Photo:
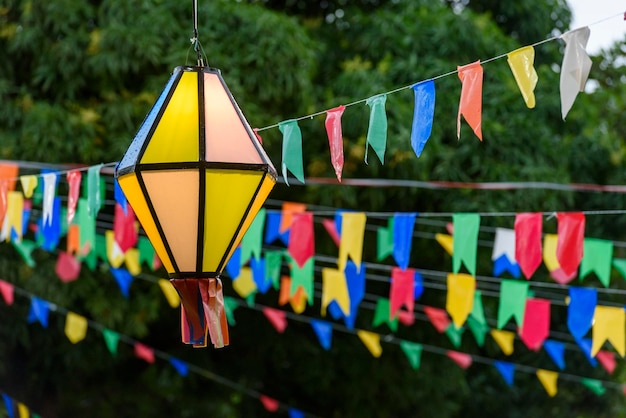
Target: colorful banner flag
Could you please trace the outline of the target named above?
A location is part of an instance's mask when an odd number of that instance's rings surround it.
[[[387,117],[385,108],[386,94],[382,94],[371,97],[366,100],[366,105],[370,107],[370,112],[369,125],[366,139],[365,162],[367,165],[368,161],[368,150],[370,145],[372,147],[381,163],[384,164],[384,157],[386,148],[387,136]]]
[[[414,93],[414,112],[412,124],[411,139],[412,147],[417,157],[420,157],[432,131],[434,117],[435,103],[435,85],[433,80],[426,80],[412,86]]]
[[[341,119],[343,113],[346,107],[342,105],[332,109],[328,110],[326,118],[325,125],[328,137],[331,160],[338,181],[341,181],[343,165],[344,165],[344,160],[343,141]]]
[[[461,114],[473,130],[476,136],[482,141],[482,132],[481,128],[482,120],[482,99],[483,69],[479,61],[458,67],[458,76],[462,83],[462,87],[457,120],[457,138],[460,139],[461,123]]]
[[[289,185],[288,178],[288,169],[300,182],[305,183],[304,174],[302,147],[302,135],[298,123],[295,119],[279,122],[279,131],[283,134],[282,153],[282,174],[286,184]]]
[[[507,60],[523,98],[528,108],[535,108],[535,99],[534,90],[538,80],[538,76],[533,66],[535,54],[533,46],[525,46],[507,54]]]

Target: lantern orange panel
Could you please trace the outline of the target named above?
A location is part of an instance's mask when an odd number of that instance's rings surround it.
[[[223,267],[221,262],[225,255],[229,253],[233,239],[237,236],[239,228],[252,200],[256,194],[264,174],[260,171],[254,171],[211,169],[206,171],[206,191],[203,265],[203,271],[214,271],[219,273]]]
[[[173,170],[143,171],[142,176],[148,194],[167,243],[178,268],[182,272],[196,272],[198,229],[198,204],[199,174],[198,170]]]
[[[257,140],[244,119],[240,115],[240,111],[237,105],[229,97],[217,74],[211,73],[204,73],[204,79],[206,142],[206,161],[230,162],[260,164],[264,163],[257,148],[254,144]]]
[[[151,214],[144,196],[139,185],[136,174],[132,173],[118,177],[118,182],[126,197],[130,205],[135,213],[141,224],[164,267],[170,273],[174,272],[173,266]]]
[[[169,101],[166,105],[160,120],[156,121],[157,126],[151,137],[141,160],[141,164],[154,163],[199,161],[199,150],[198,143],[199,139],[198,90],[198,72],[184,72]]]

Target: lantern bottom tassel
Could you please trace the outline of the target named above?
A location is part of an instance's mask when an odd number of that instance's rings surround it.
[[[182,302],[181,313],[181,319],[182,339],[184,343],[191,344],[195,347],[207,347],[207,334],[215,348],[220,348],[229,344],[228,326],[224,308],[224,302],[221,279],[217,278],[199,278],[197,279],[171,279],[170,281],[177,291]]]

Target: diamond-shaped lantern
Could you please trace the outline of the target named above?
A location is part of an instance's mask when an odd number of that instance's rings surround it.
[[[228,346],[228,330],[224,311],[220,274],[276,182],[276,171],[231,94],[218,70],[202,66],[176,68],[160,96],[147,116],[126,153],[116,168],[115,174],[119,184],[168,273],[171,281],[179,294],[183,305],[181,311],[183,341],[196,346],[206,346],[208,333],[215,347]]]

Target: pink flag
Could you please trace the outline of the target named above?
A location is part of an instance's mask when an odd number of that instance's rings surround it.
[[[299,267],[303,267],[307,260],[314,256],[314,239],[313,216],[312,212],[301,212],[293,215],[293,221],[291,228],[288,250],[289,253],[297,263]]]
[[[469,354],[451,350],[447,350],[446,355],[457,364],[460,368],[466,369],[471,366],[472,362],[472,358]]]
[[[579,211],[574,213],[557,213],[558,225],[557,259],[564,273],[569,276],[577,271],[583,256],[585,221],[585,215]]]
[[[462,87],[458,114],[457,123],[457,136],[460,140],[461,120],[461,115],[463,115],[466,121],[470,126],[478,138],[482,141],[481,121],[482,111],[482,96],[483,70],[479,60],[473,63],[458,67],[458,76],[462,83]]]
[[[136,220],[135,215],[130,205],[127,205],[127,210],[125,211],[119,203],[115,203],[114,223],[113,228],[115,240],[123,254],[126,253],[127,250],[135,246],[138,241],[138,232],[135,226],[135,222]]]
[[[263,405],[266,410],[270,412],[275,412],[278,410],[279,406],[279,402],[275,399],[269,397],[265,395],[260,395],[259,398],[260,401]]]
[[[613,373],[616,367],[616,363],[615,354],[612,352],[604,350],[600,350],[596,355],[596,358],[598,361],[609,374]]]
[[[439,333],[443,333],[447,329],[450,324],[450,320],[448,314],[445,310],[428,306],[424,306],[424,312],[428,317],[431,323]]]
[[[268,307],[263,308],[263,313],[273,326],[277,332],[282,333],[284,332],[287,326],[286,312],[284,311]]]
[[[136,357],[144,360],[149,363],[155,363],[155,357],[153,349],[137,341],[134,345],[134,353]]]
[[[81,180],[82,176],[80,171],[76,170],[70,170],[66,175],[69,187],[68,195],[67,212],[67,222],[69,225],[72,221],[76,212],[76,209],[79,198]]]
[[[12,305],[14,300],[14,286],[10,283],[7,282],[3,280],[0,280],[0,293],[2,296],[4,300],[7,305]]]
[[[71,254],[61,251],[60,251],[55,267],[55,271],[60,280],[66,283],[73,281],[77,279],[80,273],[81,269],[81,263]]]
[[[516,215],[515,224],[515,258],[526,278],[529,280],[541,263],[542,259],[542,213],[521,213]]]
[[[524,314],[524,320],[520,332],[520,337],[530,350],[538,351],[542,347],[543,343],[549,336],[550,320],[550,300],[534,298],[527,298]]]
[[[398,310],[404,305],[408,311],[412,313],[414,309],[414,301],[415,273],[414,269],[410,269],[403,270],[395,266],[392,270],[390,297],[390,311],[389,320],[393,320],[396,315]]]
[[[342,105],[327,111],[327,115],[325,123],[329,144],[331,158],[331,162],[334,168],[338,180],[341,181],[342,171],[344,163],[343,144],[341,117],[346,107]]]
[[[323,218],[322,223],[324,227],[338,248],[340,245],[340,237],[338,232],[337,229],[335,221],[331,219],[324,219]]]

